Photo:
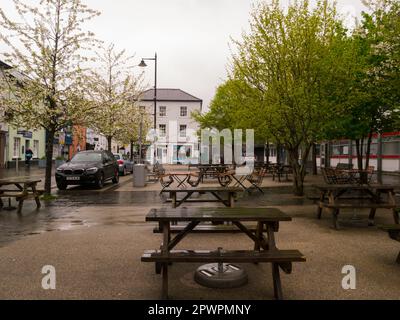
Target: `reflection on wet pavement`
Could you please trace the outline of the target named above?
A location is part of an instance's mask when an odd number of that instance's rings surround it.
[[[16,210],[10,211],[0,210],[0,246],[24,236],[39,234],[46,232],[83,228],[98,225],[132,225],[145,224],[144,217],[150,207],[171,206],[164,202],[158,191],[112,191],[100,192],[92,190],[69,190],[58,193],[57,201],[45,202],[40,210],[36,211],[34,201],[26,201],[21,215],[16,214]],[[238,195],[236,206],[254,207],[281,206],[312,205],[314,203],[305,197],[294,197],[290,186],[278,186],[271,188],[264,188],[264,194],[254,191],[250,193],[242,193]],[[313,191],[307,188],[305,193],[309,195]],[[215,206],[215,203],[206,203],[207,206]],[[200,204],[187,204],[191,206]]]
[[[23,214],[17,215],[16,210],[10,211],[0,210],[0,246],[23,236],[39,234],[53,231],[68,230],[78,227],[89,227],[95,225],[131,225],[144,223],[144,216],[149,207],[168,206],[159,195],[158,191],[150,191],[136,192],[132,191],[120,192],[98,192],[79,190],[79,192],[60,192],[56,201],[44,203],[41,209],[36,212],[34,204],[28,201],[24,204]],[[308,201],[301,198],[296,198],[291,195],[289,187],[279,187],[265,190],[265,195],[255,192],[251,194],[239,195],[237,206],[267,206],[282,205],[283,201],[286,205],[298,205]],[[99,210],[99,207],[109,207],[105,210]]]

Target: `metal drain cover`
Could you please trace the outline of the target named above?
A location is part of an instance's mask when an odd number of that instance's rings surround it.
[[[213,263],[211,264],[207,264],[199,267],[194,274],[194,278],[197,283],[206,287],[215,288],[232,288],[239,287],[245,285],[248,281],[248,277],[246,271],[240,267],[236,265],[229,263]]]

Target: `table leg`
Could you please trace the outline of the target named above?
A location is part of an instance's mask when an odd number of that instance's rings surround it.
[[[368,219],[368,226],[373,226],[375,225],[374,221],[376,210],[376,208],[371,208],[370,211]]]
[[[256,236],[256,238],[259,240],[254,243],[254,250],[256,251],[260,251],[261,246],[260,245],[261,237],[263,229],[263,221],[262,223],[261,221],[257,223]]]
[[[321,219],[322,211],[323,207],[319,204],[324,201],[326,193],[326,191],[321,191],[320,194],[320,200],[319,198],[320,203],[318,203],[317,212],[317,218],[320,219]]]
[[[234,206],[235,201],[234,192],[230,192],[229,191],[228,196],[229,207],[233,208]]]
[[[396,224],[400,224],[399,221],[399,213],[397,209],[395,208],[393,209],[392,210],[393,216],[395,223]]]
[[[168,263],[163,263],[162,266],[162,299],[168,299]],[[167,222],[163,222],[163,242],[162,247],[161,249],[162,253],[166,253],[170,250],[168,248],[170,237],[170,225],[169,221],[165,221]]]
[[[237,178],[233,175],[232,176],[235,181],[236,181],[235,186],[239,186],[239,185],[246,191],[249,189],[247,188],[246,187],[243,183],[245,179],[245,177]]]
[[[164,263],[162,269],[162,299],[166,300],[167,298],[168,300],[168,263]]]
[[[272,271],[274,290],[274,295],[275,299],[280,300],[284,299],[283,298],[281,283],[279,269],[279,265],[276,263],[272,263]]]
[[[274,224],[276,223],[267,223],[267,227],[268,243],[268,250],[276,250],[276,244],[274,234],[276,226]]]
[[[394,190],[390,190],[388,193],[389,203],[395,206],[396,204],[395,195]],[[399,224],[399,213],[397,209],[395,208],[392,209],[393,216],[395,223],[395,224]]]
[[[228,192],[228,200],[225,200],[219,196],[216,192],[211,192],[212,195],[227,207],[231,207],[231,201],[234,202],[234,199],[231,199],[231,192]]]
[[[175,208],[177,207],[177,192],[170,192],[170,193],[172,200],[172,207]]]
[[[22,211],[23,203],[24,202],[23,198],[19,198],[18,203],[18,207],[17,212],[19,215]]]
[[[31,188],[34,195],[35,203],[36,201],[37,208],[40,208],[41,207],[41,203],[39,197],[39,196],[36,189],[36,185],[32,185],[32,187]]]
[[[335,208],[330,208],[330,210],[332,214],[333,224],[333,228],[337,230],[339,229],[338,220],[339,209]],[[329,204],[334,205],[335,203],[335,196],[333,192],[334,191],[329,191],[328,195],[329,203]]]

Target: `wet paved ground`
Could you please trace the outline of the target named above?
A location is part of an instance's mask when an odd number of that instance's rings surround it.
[[[91,187],[70,187],[65,191],[54,191],[58,199],[48,202],[43,202],[43,206],[38,212],[33,201],[26,201],[21,215],[16,215],[16,209],[8,211],[4,210],[0,211],[0,246],[6,243],[11,242],[22,237],[52,231],[67,230],[81,226],[89,226],[107,224],[104,219],[99,221],[96,215],[90,216],[82,220],[82,208],[96,206],[103,206],[110,207],[109,212],[112,216],[113,207],[123,206],[142,207],[152,206],[156,207],[169,206],[160,195],[158,190],[152,191],[122,191],[126,189],[132,190],[131,185],[132,175],[120,177],[120,184],[116,186],[108,182],[102,190]],[[257,192],[247,193],[238,195],[236,206],[254,206],[258,207],[277,206],[311,205],[314,203],[305,197],[294,197],[290,183],[283,186],[276,185],[272,188],[264,188],[264,194]],[[400,185],[398,176],[385,176],[385,183],[396,183]],[[43,170],[36,169],[25,175],[39,177]],[[304,194],[309,195],[316,192],[310,187],[306,187]],[[126,225],[130,224],[129,218],[124,218]],[[3,172],[0,176],[4,177],[8,175]],[[16,207],[15,199],[11,206]],[[14,176],[12,171],[8,176]],[[20,170],[22,176],[24,171]]]
[[[154,274],[154,265],[139,262],[143,250],[158,248],[161,237],[152,233],[153,224],[145,223],[144,218],[150,208],[170,205],[163,202],[156,185],[149,186],[149,191],[134,191],[131,185],[131,176],[122,177],[119,187],[108,183],[103,190],[74,187],[66,191],[57,192],[57,200],[47,203],[37,212],[33,201],[25,201],[22,215],[17,215],[15,211],[0,210],[0,298],[75,298],[158,299],[160,291],[160,277]],[[352,212],[343,213],[341,219],[344,230],[336,231],[330,228],[331,218],[325,213],[322,220],[315,219],[315,207],[309,199],[292,196],[290,183],[272,183],[273,187],[265,189],[265,194],[255,193],[239,196],[236,206],[276,206],[294,218],[291,223],[283,223],[278,234],[278,244],[283,248],[298,249],[306,255],[308,263],[296,264],[293,275],[283,276],[285,297],[292,299],[400,299],[400,280],[398,266],[394,261],[399,249],[398,244],[376,227],[366,227],[366,213],[361,213],[361,220],[352,221]],[[272,295],[269,266],[245,266],[251,277],[244,297],[241,290],[214,290],[201,287],[192,280],[196,264],[185,264],[171,270],[171,297],[179,299],[271,299]],[[202,249],[205,242],[208,248],[216,248],[223,243],[224,248],[240,248],[249,244],[245,237],[225,235],[193,235],[184,240],[189,247]],[[347,292],[340,287],[341,267],[346,264],[354,264],[360,272],[358,290]],[[60,283],[58,289],[53,293],[40,288],[41,267],[46,264],[56,265]],[[392,223],[391,215],[378,211],[376,223]],[[387,177],[385,183],[398,183],[398,177]],[[306,193],[313,193],[308,186]]]
[[[22,237],[47,232],[63,230],[69,230],[78,226],[108,225],[107,221],[95,215],[86,217],[86,219],[82,219],[82,209],[86,207],[107,207],[111,217],[114,206],[115,211],[119,206],[126,207],[145,207],[150,205],[156,207],[169,206],[160,195],[158,191],[116,191],[113,186],[108,186],[110,189],[106,191],[88,190],[81,188],[76,188],[57,193],[57,199],[50,202],[44,202],[42,208],[37,212],[33,201],[26,201],[21,215],[16,214],[16,210],[7,211],[3,209],[0,214],[0,246],[6,243],[13,241]],[[272,189],[266,189],[264,194],[256,193],[240,195],[236,205],[241,206],[277,206],[283,203],[286,205],[293,205],[312,204],[312,202],[303,198],[297,198],[292,196],[290,187],[279,187]],[[127,226],[132,223],[128,218],[124,220]],[[120,179],[126,181],[121,184],[130,182],[128,177]],[[11,203],[15,207],[16,203]]]

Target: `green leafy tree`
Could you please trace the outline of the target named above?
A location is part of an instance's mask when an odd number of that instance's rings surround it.
[[[351,38],[353,46],[353,64],[355,68],[352,73],[347,75],[346,82],[350,91],[345,108],[339,113],[328,129],[328,138],[340,138],[345,137],[354,140],[356,145],[357,161],[358,168],[362,169],[369,166],[372,137],[374,133],[381,133],[399,128],[400,86],[400,2],[396,0],[381,0],[379,1],[363,1],[370,12],[363,12],[361,24],[354,31]]]
[[[306,161],[313,143],[324,133],[324,122],[333,117],[333,108],[337,103],[331,98],[335,93],[328,90],[338,84],[337,68],[341,69],[343,52],[339,50],[346,38],[346,33],[336,12],[335,6],[327,1],[319,1],[314,9],[310,8],[308,1],[296,1],[284,10],[278,0],[269,4],[262,2],[253,10],[250,32],[244,35],[242,41],[236,41],[237,53],[233,57],[232,76],[239,79],[258,92],[261,99],[261,108],[254,114],[255,118],[265,117],[265,136],[271,136],[274,142],[281,143],[288,152],[288,159],[294,174],[294,194],[303,195],[303,184],[306,171]]]

